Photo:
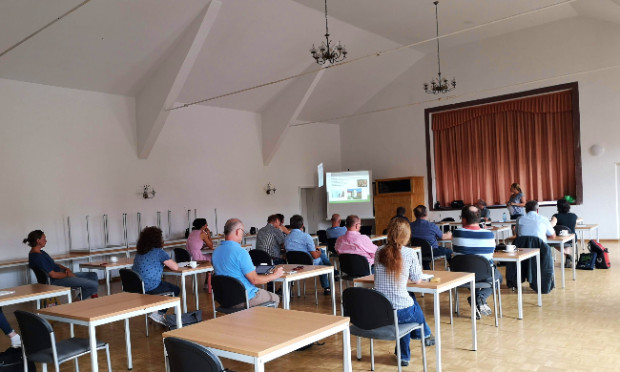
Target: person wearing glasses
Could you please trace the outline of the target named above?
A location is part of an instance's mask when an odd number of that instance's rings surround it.
[[[344,235],[338,238],[335,245],[335,249],[338,254],[356,254],[365,257],[368,261],[370,265],[374,265],[375,255],[378,247],[372,242],[368,236],[360,233],[361,225],[361,220],[356,214],[347,216],[345,224],[347,231]]]
[[[249,254],[241,245],[244,235],[244,226],[241,220],[234,218],[227,220],[224,226],[224,240],[213,253],[212,258],[212,262],[216,275],[220,275],[232,277],[242,282],[247,292],[250,307],[270,301],[276,302],[275,308],[279,305],[280,297],[274,293],[256,287],[270,282],[282,276],[283,274],[283,267],[278,267],[272,274],[264,275],[258,275]],[[237,307],[244,307],[245,303],[240,303]]]

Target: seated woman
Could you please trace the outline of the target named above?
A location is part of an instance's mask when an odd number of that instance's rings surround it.
[[[56,285],[74,288],[81,288],[82,294],[82,299],[87,299],[91,297],[97,297],[98,285],[98,277],[97,273],[91,272],[80,272],[74,273],[68,268],[55,262],[46,252],[42,250],[46,245],[47,241],[44,232],[40,230],[34,230],[28,234],[27,238],[22,241],[31,247],[29,254],[29,266],[32,268],[37,268],[48,274],[51,280],[51,284]]]
[[[212,250],[214,245],[211,238],[211,234],[206,219],[202,218],[198,218],[193,221],[193,227],[191,232],[188,237],[187,244],[187,251],[191,254],[192,260],[199,261],[211,261],[211,254],[204,254],[200,251],[203,249],[208,249]]]
[[[421,282],[421,267],[416,254],[413,250],[405,246],[410,241],[410,227],[406,220],[399,218],[393,218],[388,225],[387,238],[387,244],[377,250],[375,257],[375,289],[386,296],[397,311],[398,323],[424,323],[425,346],[434,345],[435,341],[422,311],[413,294],[407,291],[407,281],[411,280],[417,283]],[[410,358],[410,349],[409,344],[411,336],[415,339],[420,339],[420,329],[416,330],[400,338],[401,358],[401,366],[408,366]]]
[[[20,348],[22,343],[20,335],[15,332],[8,322],[8,321],[3,313],[1,306],[0,308],[0,328],[10,339],[11,343],[11,347],[16,348]]]
[[[578,218],[576,214],[570,212],[571,205],[566,199],[562,198],[562,199],[557,200],[557,209],[558,213],[553,215],[551,219],[551,226],[561,225],[567,227],[570,231],[571,234],[575,234],[575,228]],[[572,259],[571,252],[572,242],[567,242],[565,245],[565,249],[564,253],[566,256],[565,267],[570,268],[572,267]],[[560,246],[556,246],[556,250],[560,250]]]
[[[162,230],[153,226],[144,228],[140,234],[137,244],[137,252],[132,269],[141,275],[143,281],[146,294],[158,294],[168,292],[173,292],[175,296],[179,295],[180,289],[175,285],[162,280],[163,265],[173,270],[178,270],[178,265],[163,249],[163,237]],[[167,310],[159,310],[161,311],[151,313],[149,317],[154,321],[161,324],[165,324],[165,320],[164,315]]]

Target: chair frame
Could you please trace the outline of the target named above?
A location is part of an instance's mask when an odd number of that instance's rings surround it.
[[[201,355],[200,358],[204,358],[206,366],[200,365],[196,366],[192,366],[192,370],[198,370],[203,371],[207,368],[212,366],[207,364],[213,363],[216,370],[210,369],[207,372],[215,371],[219,372],[226,371],[220,359],[208,348],[202,345],[186,340],[174,337],[166,337],[164,340],[164,350],[166,371],[171,372],[185,372],[185,370],[171,369],[170,362],[170,349],[181,348],[186,348]],[[190,350],[188,350],[179,350],[181,354]],[[173,354],[176,351],[172,351]]]
[[[340,278],[339,285],[341,301],[340,300],[341,308],[341,314],[344,314],[343,299],[343,281],[352,281],[357,278],[372,274],[372,267],[365,257],[355,254],[342,254],[337,257],[340,264],[341,258],[345,258],[345,262],[347,259],[363,261],[368,264],[368,274],[357,276],[352,276],[342,270],[342,265],[340,265]],[[352,256],[357,256],[357,258],[351,257]]]
[[[216,302],[215,297],[215,293],[216,291],[214,287],[211,294],[213,313],[215,319],[217,316],[217,312],[221,312],[227,314],[232,313],[250,308],[249,301],[248,293],[243,284],[238,279],[228,276],[220,275],[216,275],[212,278],[215,283],[218,281],[217,277],[224,277],[232,279],[237,282],[240,287],[243,288],[245,301],[245,308],[235,308],[231,307],[227,308],[220,307],[216,307],[215,302]],[[264,303],[256,305],[255,306],[275,307],[275,302],[269,301]],[[223,311],[220,309],[229,309],[232,311]]]

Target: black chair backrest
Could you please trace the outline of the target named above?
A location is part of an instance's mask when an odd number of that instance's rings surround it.
[[[246,291],[242,282],[235,278],[222,275],[214,275],[211,282],[214,297],[221,307],[228,308],[240,304],[246,304]]]
[[[30,268],[34,273],[37,280],[37,283],[42,284],[50,284],[51,282],[49,275],[41,269],[37,267],[30,267]]]
[[[320,244],[326,244],[327,242],[327,237],[326,230],[318,230],[317,233],[318,239]]]
[[[455,219],[451,217],[446,217],[441,220],[441,222],[455,222]],[[452,230],[452,226],[448,225],[447,225],[443,227],[443,232],[446,233]]]
[[[387,228],[383,230],[382,235],[387,235]]]
[[[186,249],[182,248],[174,248],[174,253],[175,261],[178,262],[187,262],[192,261],[191,255],[189,253]]]
[[[51,325],[44,319],[35,314],[19,310],[16,310],[14,313],[20,329],[23,346],[27,356],[45,349],[51,348],[52,345],[50,335],[53,331]]]
[[[258,266],[262,264],[271,265],[273,264],[272,259],[268,253],[262,250],[258,249],[253,249],[249,251],[249,253],[251,258],[254,266]]]
[[[122,289],[124,292],[144,294],[145,293],[144,288],[143,281],[139,273],[127,268],[123,268],[119,270],[119,274],[121,279]]]
[[[311,255],[307,252],[297,251],[287,251],[286,254],[286,260],[288,264],[312,265],[313,265],[313,259]]]
[[[339,267],[340,271],[352,277],[361,277],[365,276],[370,275],[370,270],[368,260],[364,257],[360,255],[354,254],[339,254]]]
[[[452,257],[451,266],[451,271],[458,272],[466,272],[475,273],[476,282],[489,282],[492,280],[493,268],[487,258],[477,255],[456,255]]]
[[[338,238],[328,238],[327,241],[327,249],[331,252],[336,252],[335,250],[335,246],[337,239]]]
[[[570,234],[572,233],[570,228],[566,226],[562,225],[556,225],[555,224],[554,229],[556,235],[560,235],[560,232],[566,230],[564,231],[568,231],[568,234]]]
[[[170,372],[192,372],[196,371],[207,372],[219,372],[225,370],[219,358],[204,346],[185,340],[173,337],[164,338],[164,343],[168,356]]]
[[[368,225],[364,225],[360,227],[360,233],[364,235],[366,235],[370,237],[372,233],[372,226]]]
[[[432,258],[432,248],[429,242],[424,239],[411,237],[411,242],[410,242],[412,247],[421,247],[422,256],[422,260],[425,262],[430,262]]]
[[[343,293],[344,316],[349,316],[352,324],[362,329],[368,330],[394,324],[394,310],[389,300],[381,293],[372,289],[359,287],[349,287]]]

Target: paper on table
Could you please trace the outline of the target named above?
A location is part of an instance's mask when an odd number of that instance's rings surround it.
[[[14,291],[0,291],[0,296],[1,296],[12,294],[16,292]]]
[[[430,281],[434,276],[434,274],[428,274],[422,273],[421,276],[421,280],[424,281]]]

